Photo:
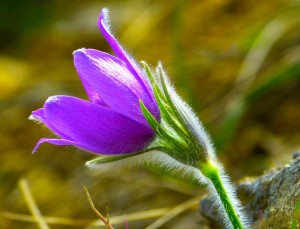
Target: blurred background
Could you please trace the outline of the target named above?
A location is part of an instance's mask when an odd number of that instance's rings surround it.
[[[265,171],[284,164],[291,160],[293,152],[300,148],[300,8],[299,1],[278,0],[242,1],[235,0],[171,1],[128,0],[124,1],[74,0],[1,0],[0,5],[0,198],[0,228],[37,228],[37,224],[31,222],[30,212],[23,196],[24,186],[18,181],[24,177],[43,216],[52,216],[46,219],[50,228],[97,228],[89,223],[97,219],[90,208],[83,189],[86,185],[97,208],[105,215],[108,208],[112,224],[117,228],[144,228],[152,223],[152,228],[200,228],[205,222],[198,213],[196,196],[205,194],[202,188],[186,182],[180,182],[152,168],[107,172],[93,171],[85,167],[84,162],[95,157],[72,147],[60,147],[47,144],[42,145],[36,154],[31,154],[32,149],[41,137],[53,136],[47,129],[28,120],[31,111],[40,108],[49,96],[61,94],[87,98],[73,66],[72,51],[82,47],[93,48],[112,53],[110,48],[98,30],[96,22],[101,8],[106,7],[110,8],[112,28],[121,43],[138,60],[143,60],[154,66],[161,61],[180,94],[194,109],[211,135],[219,156],[234,183],[249,176],[259,176]],[[155,221],[166,214],[172,217],[162,223]]]

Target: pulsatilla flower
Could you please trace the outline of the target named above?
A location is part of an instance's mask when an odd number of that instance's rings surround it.
[[[74,65],[81,80],[90,101],[88,101],[74,97],[61,95],[49,97],[42,108],[32,112],[31,118],[44,124],[59,137],[58,139],[48,138],[41,138],[32,152],[36,151],[40,144],[46,142],[57,145],[73,145],[87,151],[103,154],[124,154],[139,151],[147,147],[156,135],[144,117],[140,107],[139,101],[143,101],[145,105],[158,122],[160,122],[160,113],[150,85],[143,70],[139,66],[124,50],[109,30],[107,18],[107,12],[105,9],[101,12],[98,22],[99,28],[117,56],[115,56],[93,49],[79,49],[74,52]]]
[[[184,102],[176,92],[162,68],[160,63],[156,69],[151,69],[146,63],[142,61],[143,69],[126,53],[108,29],[107,14],[103,9],[98,21],[99,28],[117,56],[115,56],[92,49],[80,49],[74,52],[74,63],[90,101],[68,96],[52,96],[45,103],[44,107],[32,113],[32,118],[43,123],[59,137],[58,139],[44,138],[39,141],[34,149],[34,152],[42,142],[48,142],[57,145],[72,145],[88,151],[103,155],[86,163],[88,167],[100,168],[112,166],[133,165],[145,162],[160,166],[165,170],[175,173],[176,177],[181,176],[188,177],[199,183],[204,184],[213,197],[224,225],[228,228],[241,229],[248,228],[248,221],[222,166],[217,159],[214,148],[208,135],[205,131],[200,121],[189,106]]]

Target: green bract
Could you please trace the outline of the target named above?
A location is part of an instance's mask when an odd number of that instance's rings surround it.
[[[197,166],[199,162],[204,162],[208,159],[205,145],[199,143],[189,126],[190,126],[188,114],[174,101],[176,95],[172,90],[172,88],[160,65],[158,65],[155,76],[151,71],[148,65],[144,61],[142,63],[153,87],[155,97],[160,109],[162,117],[160,125],[145,106],[141,100],[140,101],[142,111],[145,117],[157,135],[156,144],[160,146],[163,151],[182,163],[193,166]]]

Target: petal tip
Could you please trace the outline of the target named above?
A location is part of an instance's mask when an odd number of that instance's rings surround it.
[[[86,49],[87,48],[82,48],[78,49],[74,51],[73,52],[73,56],[75,56],[82,53],[85,53]]]
[[[38,123],[43,123],[41,117],[37,116],[33,114],[31,114],[28,118],[28,120]]]
[[[41,143],[42,143],[40,139],[37,144],[35,146],[31,153],[34,154],[36,153]]]
[[[28,120],[32,121],[36,121],[36,119],[34,115],[32,113],[28,118]]]
[[[103,32],[103,30],[107,31],[108,32],[110,31],[109,18],[109,12],[108,8],[103,8],[101,11],[97,22],[98,24],[99,29]]]
[[[100,13],[100,15],[98,19],[98,22],[103,21],[104,23],[108,21],[109,11],[109,9],[105,7],[105,8],[102,9]]]
[[[40,108],[38,109],[34,111],[33,110],[31,114],[28,118],[28,120],[33,121],[39,122],[43,122],[43,120],[45,120],[44,108]]]
[[[59,96],[52,96],[48,97],[48,98],[45,102],[45,104],[48,104],[55,103],[60,100]]]

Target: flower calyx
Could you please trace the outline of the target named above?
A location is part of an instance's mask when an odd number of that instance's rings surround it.
[[[207,150],[206,140],[207,136],[204,136],[204,140],[195,136],[194,131],[190,118],[195,119],[195,115],[191,113],[190,109],[179,97],[170,84],[168,79],[163,70],[161,64],[159,64],[154,73],[145,62],[141,62],[152,86],[155,98],[160,110],[162,119],[160,123],[156,121],[155,117],[151,113],[144,104],[142,100],[140,100],[140,106],[145,118],[156,134],[155,145],[159,146],[163,152],[167,153],[171,157],[184,164],[196,167],[200,163],[206,163],[209,156]]]

